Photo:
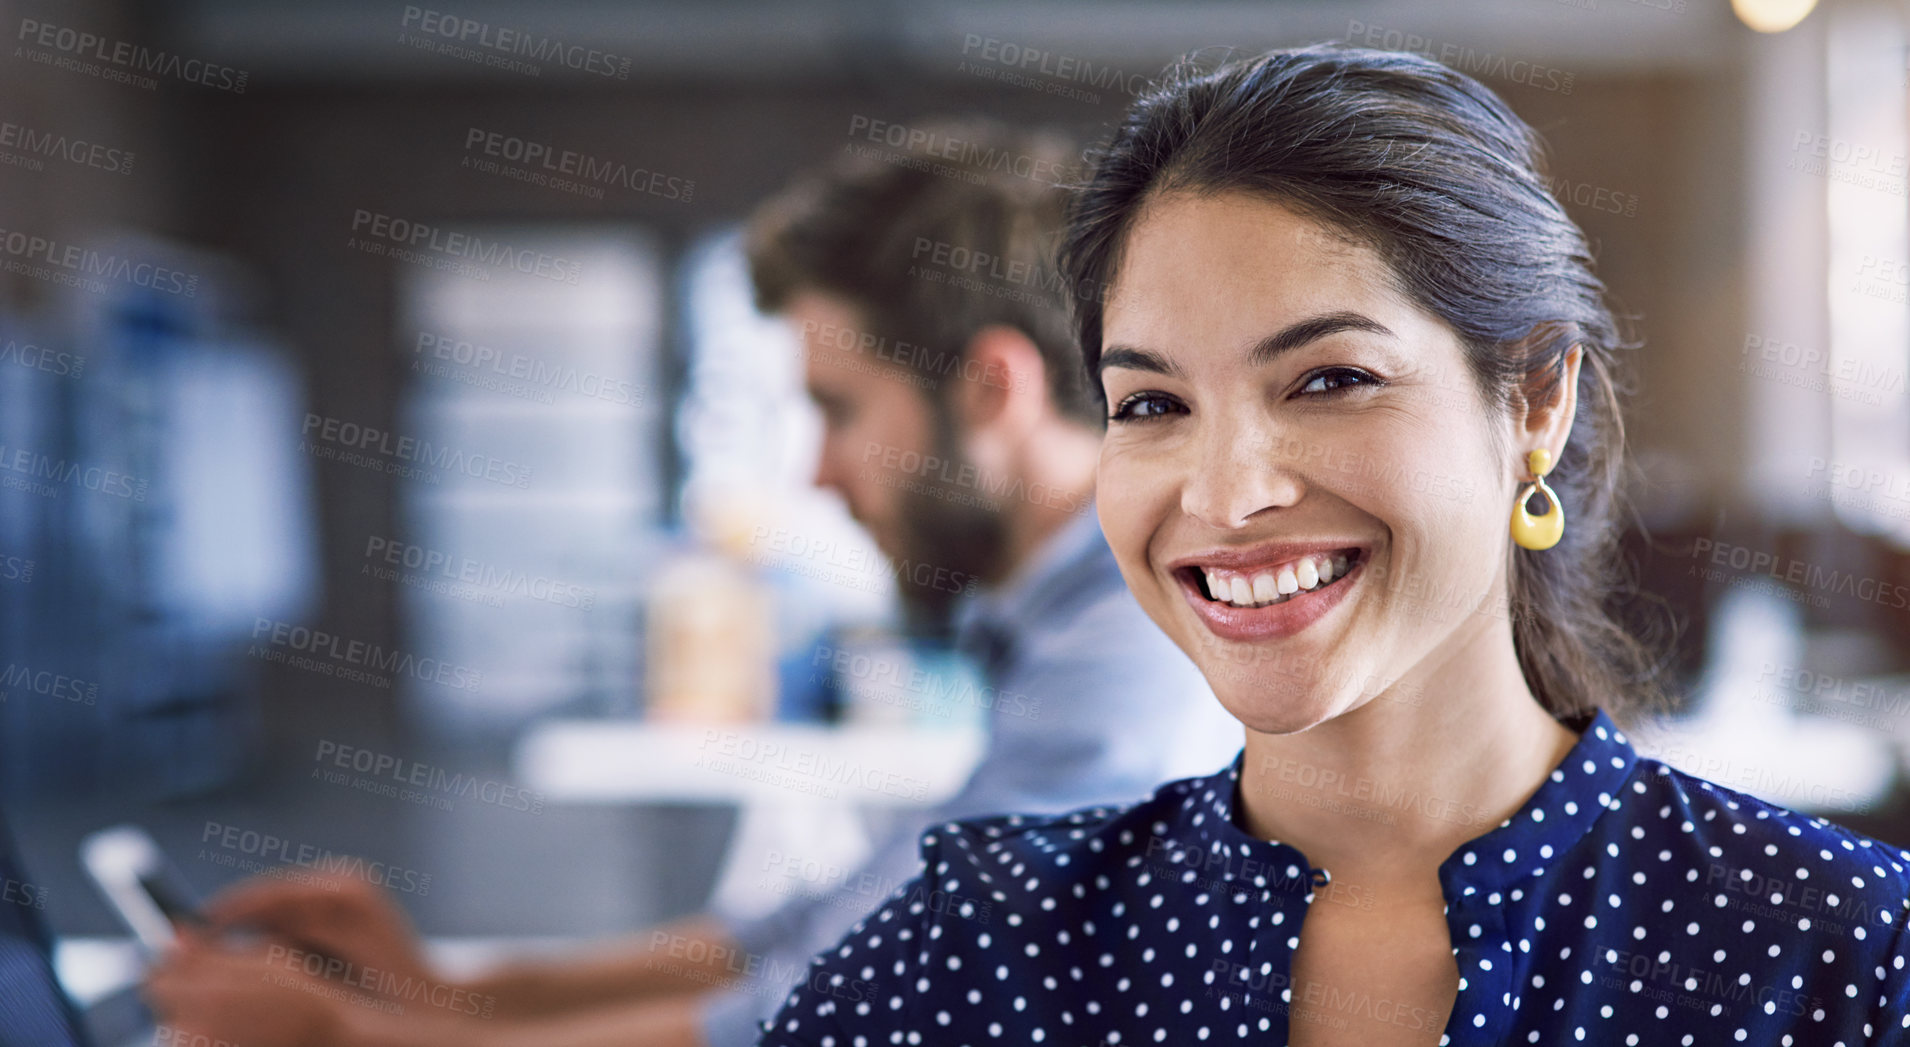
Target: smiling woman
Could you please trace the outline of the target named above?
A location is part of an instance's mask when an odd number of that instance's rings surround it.
[[[1910,854],[1638,756],[1614,716],[1658,703],[1654,654],[1612,614],[1624,455],[1618,335],[1582,236],[1547,188],[1535,134],[1472,79],[1418,56],[1332,46],[1283,51],[1177,77],[1137,103],[1076,195],[1060,264],[1075,286],[1109,289],[1076,304],[1079,341],[1109,413],[1096,486],[1099,517],[1129,588],[1154,622],[1191,657],[1246,733],[1242,752],[1215,775],[1169,782],[1138,803],[1042,817],[1008,815],[949,823],[922,836],[925,871],[843,939],[766,1029],[765,1044],[1194,1042],[1215,1039],[1316,1045],[1657,1044],[1910,1044]],[[836,990],[859,979],[876,987],[853,1000]],[[935,894],[985,903],[934,906]]]
[[[1137,109],[1077,202],[1063,261],[1070,277],[1111,291],[1077,309],[1077,330],[1091,371],[1145,361],[1106,332],[1110,323],[1182,322],[1166,303],[1169,287],[1118,262],[1147,235],[1174,235],[1151,218],[1167,203],[1209,202],[1195,221],[1252,221],[1261,235],[1223,228],[1182,257],[1245,287],[1276,275],[1273,266],[1306,272],[1315,283],[1410,305],[1418,323],[1437,321],[1431,348],[1358,311],[1305,318],[1258,342],[1246,363],[1259,363],[1321,340],[1365,354],[1410,351],[1414,395],[1448,438],[1452,422],[1470,425],[1555,396],[1575,347],[1583,356],[1569,395],[1577,414],[1551,444],[1558,467],[1549,480],[1573,515],[1561,544],[1543,554],[1515,554],[1508,565],[1507,611],[1522,668],[1540,702],[1558,716],[1659,706],[1653,653],[1613,618],[1608,600],[1622,586],[1615,549],[1624,453],[1616,352],[1624,350],[1583,236],[1545,186],[1536,137],[1503,103],[1468,78],[1404,54],[1335,62],[1322,53],[1313,59],[1242,67],[1232,75],[1197,78]],[[1442,439],[1399,461],[1375,447],[1346,449],[1328,466],[1372,485],[1435,487],[1451,501],[1480,501],[1509,510],[1513,492],[1489,498],[1516,478],[1525,455],[1498,441],[1515,439],[1504,424],[1480,429],[1491,444],[1492,467],[1474,474],[1458,464],[1420,461],[1452,450]],[[1330,398],[1349,383],[1393,380],[1354,369],[1318,392]],[[1274,449],[1325,458],[1323,433],[1318,440]],[[1238,323],[1252,319],[1235,308],[1202,312],[1205,319]],[[1530,432],[1516,439],[1524,449],[1544,442]],[[1211,252],[1218,244],[1232,256],[1225,266]]]

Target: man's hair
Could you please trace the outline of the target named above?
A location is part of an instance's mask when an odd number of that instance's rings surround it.
[[[1094,390],[1089,389],[1069,317],[1067,294],[1053,260],[1066,206],[1064,183],[1073,175],[1079,152],[1074,143],[1056,132],[1021,130],[983,119],[937,120],[901,125],[856,118],[847,147],[834,164],[799,181],[761,206],[750,220],[747,251],[758,309],[780,313],[801,292],[820,292],[854,307],[874,343],[861,351],[901,368],[942,407],[955,379],[984,380],[964,365],[966,344],[982,328],[998,324],[1020,330],[1038,348],[1046,370],[1049,398],[1063,416],[1098,428],[1105,422]]]

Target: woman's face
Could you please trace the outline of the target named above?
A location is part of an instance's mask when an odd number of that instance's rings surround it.
[[[1126,580],[1146,611],[1202,669],[1221,702],[1252,730],[1281,734],[1304,730],[1374,700],[1421,702],[1447,659],[1503,633],[1510,516],[1524,449],[1501,412],[1489,414],[1472,382],[1455,332],[1394,290],[1380,256],[1261,196],[1156,196],[1131,229],[1106,309],[1101,377],[1111,416],[1098,470],[1097,511]]]

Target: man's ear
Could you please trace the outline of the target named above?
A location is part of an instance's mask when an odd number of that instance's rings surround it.
[[[1552,452],[1552,462],[1559,462],[1576,414],[1578,379],[1583,358],[1583,346],[1575,344],[1563,358],[1561,373],[1547,402],[1528,401],[1526,388],[1516,387],[1513,393],[1514,438],[1520,450],[1515,469],[1525,470],[1524,453],[1533,449],[1544,448]]]
[[[979,330],[968,340],[960,369],[951,369],[941,380],[956,383],[951,400],[965,431],[974,433],[995,429],[1018,437],[1036,426],[1048,404],[1045,364],[1037,346],[1019,329],[1006,325],[989,325]]]

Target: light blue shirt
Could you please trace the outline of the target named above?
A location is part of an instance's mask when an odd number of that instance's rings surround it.
[[[859,918],[880,905],[890,888],[921,873],[920,833],[948,821],[996,813],[1059,813],[1089,805],[1131,802],[1149,795],[1164,781],[1214,773],[1236,756],[1244,741],[1243,726],[1220,705],[1196,667],[1142,611],[1125,585],[1091,506],[1045,541],[1001,588],[966,598],[955,609],[956,645],[975,659],[984,680],[1002,696],[987,714],[985,752],[961,790],[939,805],[906,812],[886,824],[864,865],[831,893],[794,899],[760,918],[738,919],[720,916],[737,943],[766,970],[795,973],[787,985],[751,976],[706,998],[701,1025],[709,1047],[755,1045],[761,1026],[809,969],[808,958],[837,944]],[[874,895],[853,885],[883,884]]]

